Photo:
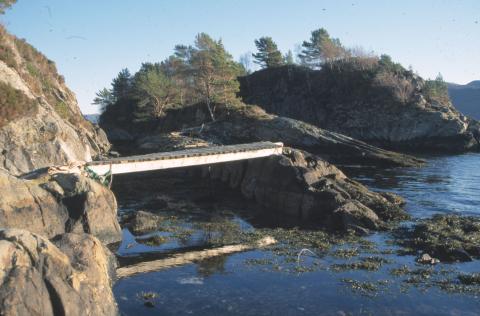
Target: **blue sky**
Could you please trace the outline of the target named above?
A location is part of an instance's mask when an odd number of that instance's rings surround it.
[[[345,45],[351,47],[360,46],[378,53],[387,53],[407,67],[411,65],[421,76],[434,78],[440,71],[448,82],[466,83],[480,78],[480,0],[352,0],[348,1],[278,0],[84,0],[18,0],[18,2],[2,19],[8,30],[18,36],[24,38],[56,63],[60,73],[64,75],[69,86],[76,94],[83,113],[96,113],[98,108],[90,103],[98,90],[110,84],[111,80],[122,68],[127,67],[134,73],[143,61],[160,61],[172,53],[173,46],[178,43],[191,44],[197,32],[205,32],[216,38],[222,38],[225,46],[237,59],[242,54],[255,51],[253,40],[265,35],[272,36],[284,53],[309,38],[310,32],[319,27],[325,27],[332,36],[340,38]]]

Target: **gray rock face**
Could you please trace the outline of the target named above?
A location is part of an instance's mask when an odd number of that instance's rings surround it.
[[[204,176],[223,181],[233,188],[239,188],[245,197],[252,199],[267,209],[306,220],[315,221],[335,230],[343,230],[352,229],[361,233],[366,232],[370,229],[379,229],[388,221],[408,218],[408,216],[398,205],[391,202],[378,193],[372,192],[359,183],[348,178],[336,167],[317,157],[302,151],[287,148],[284,155],[233,163],[214,165],[204,169]]]
[[[60,118],[55,112],[50,109],[40,107],[37,113],[33,116],[24,117],[9,123],[0,129],[0,147],[2,151],[0,155],[0,167],[15,175],[20,175],[39,168],[55,165],[64,165],[74,161],[91,161],[92,157],[103,151],[93,147],[94,142],[88,141],[88,134],[83,135],[76,131],[75,127]],[[107,145],[106,136],[99,137],[95,136],[95,138],[102,138]],[[100,133],[96,135],[104,135]]]
[[[108,250],[93,236],[86,234],[68,234],[60,236],[55,242],[58,247],[45,238],[27,231],[18,229],[0,230],[0,308],[2,315],[118,315],[117,307],[111,288],[110,272],[113,264],[112,257]]]
[[[0,228],[16,228],[27,229],[32,232],[50,238],[66,232],[82,232],[90,233],[99,238],[102,242],[109,243],[121,240],[121,230],[116,218],[117,210],[116,200],[112,192],[93,180],[75,175],[58,175],[54,178],[45,177],[31,180],[21,180],[0,170],[0,188],[2,188],[2,196],[0,200]]]
[[[2,192],[0,200],[0,228],[18,228],[27,229],[34,233],[40,234],[48,238],[51,238],[57,235],[65,232],[65,224],[68,219],[68,212],[65,206],[58,202],[54,195],[51,194],[35,183],[19,179],[3,171],[0,171],[0,187]]]
[[[301,67],[291,66],[259,71],[241,79],[241,94],[245,102],[260,106],[270,113],[293,118],[310,123],[316,126],[384,147],[420,150],[461,151],[479,148],[479,139],[469,129],[469,125],[475,123],[457,111],[449,101],[434,101],[425,96],[425,81],[409,72],[394,75],[388,72],[376,70],[353,63],[346,65],[339,63],[318,71],[309,70]]]

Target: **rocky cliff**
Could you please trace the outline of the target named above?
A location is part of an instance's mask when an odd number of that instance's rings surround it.
[[[0,261],[0,315],[118,315],[118,309],[111,289],[115,258],[102,243],[108,244],[122,240],[122,234],[117,219],[116,199],[111,191],[95,181],[77,174],[59,174],[52,176],[41,172],[43,167],[66,164],[73,161],[89,161],[105,154],[110,149],[110,145],[104,132],[83,118],[74,95],[65,85],[62,76],[58,75],[54,64],[24,41],[10,35],[0,25]]]
[[[25,173],[35,169],[55,164],[65,164],[70,161],[80,160],[87,161],[104,154],[109,150],[110,145],[104,132],[83,118],[74,95],[65,85],[63,77],[58,74],[54,63],[48,59],[26,42],[7,33],[4,28],[0,26],[0,167],[16,175]]]
[[[320,70],[312,70],[297,66],[290,66],[261,70],[240,79],[241,87],[240,95],[246,103],[255,104],[265,109],[267,112],[300,120],[327,130],[343,134],[376,145],[388,148],[422,151],[464,151],[479,148],[478,130],[474,121],[464,116],[453,107],[447,96],[437,95],[422,78],[396,64],[382,64],[378,58],[355,58],[328,63]]]

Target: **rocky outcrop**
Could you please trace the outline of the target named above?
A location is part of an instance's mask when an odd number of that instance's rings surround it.
[[[243,111],[230,110],[226,118],[185,131],[185,135],[190,133],[214,143],[229,144],[246,142],[267,140],[275,142],[282,142],[288,146],[305,150],[318,155],[324,159],[333,163],[385,166],[420,166],[423,161],[412,156],[381,149],[341,134],[328,131],[300,121],[259,112],[257,108],[249,108]]]
[[[165,117],[159,122],[157,130],[150,130],[146,136],[139,136],[135,143],[130,142],[130,151],[145,153],[196,147],[202,147],[212,144],[233,144],[264,141],[282,142],[288,146],[309,151],[332,163],[340,163],[385,166],[416,166],[421,165],[423,161],[412,156],[397,153],[381,149],[343,135],[325,130],[297,120],[268,114],[260,108],[253,106],[249,106],[230,108],[220,105],[217,106],[217,120],[213,122],[202,123],[201,114],[205,107],[200,104],[177,110],[169,111]],[[165,133],[170,130],[183,128],[182,132]],[[184,117],[189,123],[179,118]]]
[[[26,42],[6,33],[4,29],[0,26],[0,46],[3,53],[0,57],[0,111],[2,118],[0,125],[0,168],[4,169],[15,175],[19,175],[36,169],[54,164],[65,164],[75,160],[89,161],[106,153],[109,149],[110,145],[103,131],[83,118],[74,95],[65,85],[61,76],[57,73],[54,63],[46,58]],[[27,110],[21,105],[29,100]]]
[[[95,181],[75,174],[60,174],[51,178],[46,176],[30,180],[19,179],[0,170],[0,186],[2,190],[2,197],[0,201],[0,228],[22,228],[49,238],[52,238],[59,234],[73,232],[80,233],[89,233],[97,237],[104,243],[110,243],[122,240],[121,230],[116,218],[117,212],[116,199],[111,191]]]
[[[213,165],[204,169],[204,176],[220,180],[231,187],[240,189],[244,196],[255,201],[267,209],[310,221],[314,221],[334,230],[346,230],[351,229],[363,234],[371,229],[381,229],[387,222],[401,219],[405,219],[409,216],[400,208],[399,203],[393,203],[394,197],[391,193],[388,200],[379,193],[370,191],[359,183],[348,178],[336,167],[317,157],[302,151],[287,148],[283,155],[232,163]]]
[[[109,250],[104,247],[99,240],[89,234],[67,234],[59,236],[53,243],[42,236],[19,229],[0,230],[0,310],[2,315],[118,315],[117,306],[111,288],[111,273],[115,265]]]
[[[246,103],[255,104],[264,108],[267,112],[300,120],[330,131],[343,134],[378,146],[397,149],[447,151],[463,151],[479,148],[479,139],[472,131],[471,125],[476,122],[458,112],[452,105],[448,97],[440,97],[428,91],[425,81],[411,72],[393,64],[386,65],[374,58],[359,58],[326,64],[321,70],[312,70],[297,66],[288,66],[258,71],[240,79],[241,87],[241,96]]]
[[[141,210],[136,211],[136,212],[128,214],[123,220],[125,224],[125,227],[129,228],[130,231],[136,235],[141,235],[158,229],[162,222],[162,217],[152,213]]]

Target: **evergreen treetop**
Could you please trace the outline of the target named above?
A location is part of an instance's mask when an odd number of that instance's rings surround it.
[[[277,67],[285,64],[284,59],[276,44],[271,37],[262,37],[259,39],[255,40],[255,44],[259,52],[251,55],[255,58],[254,62],[258,64],[263,68],[268,68]]]

